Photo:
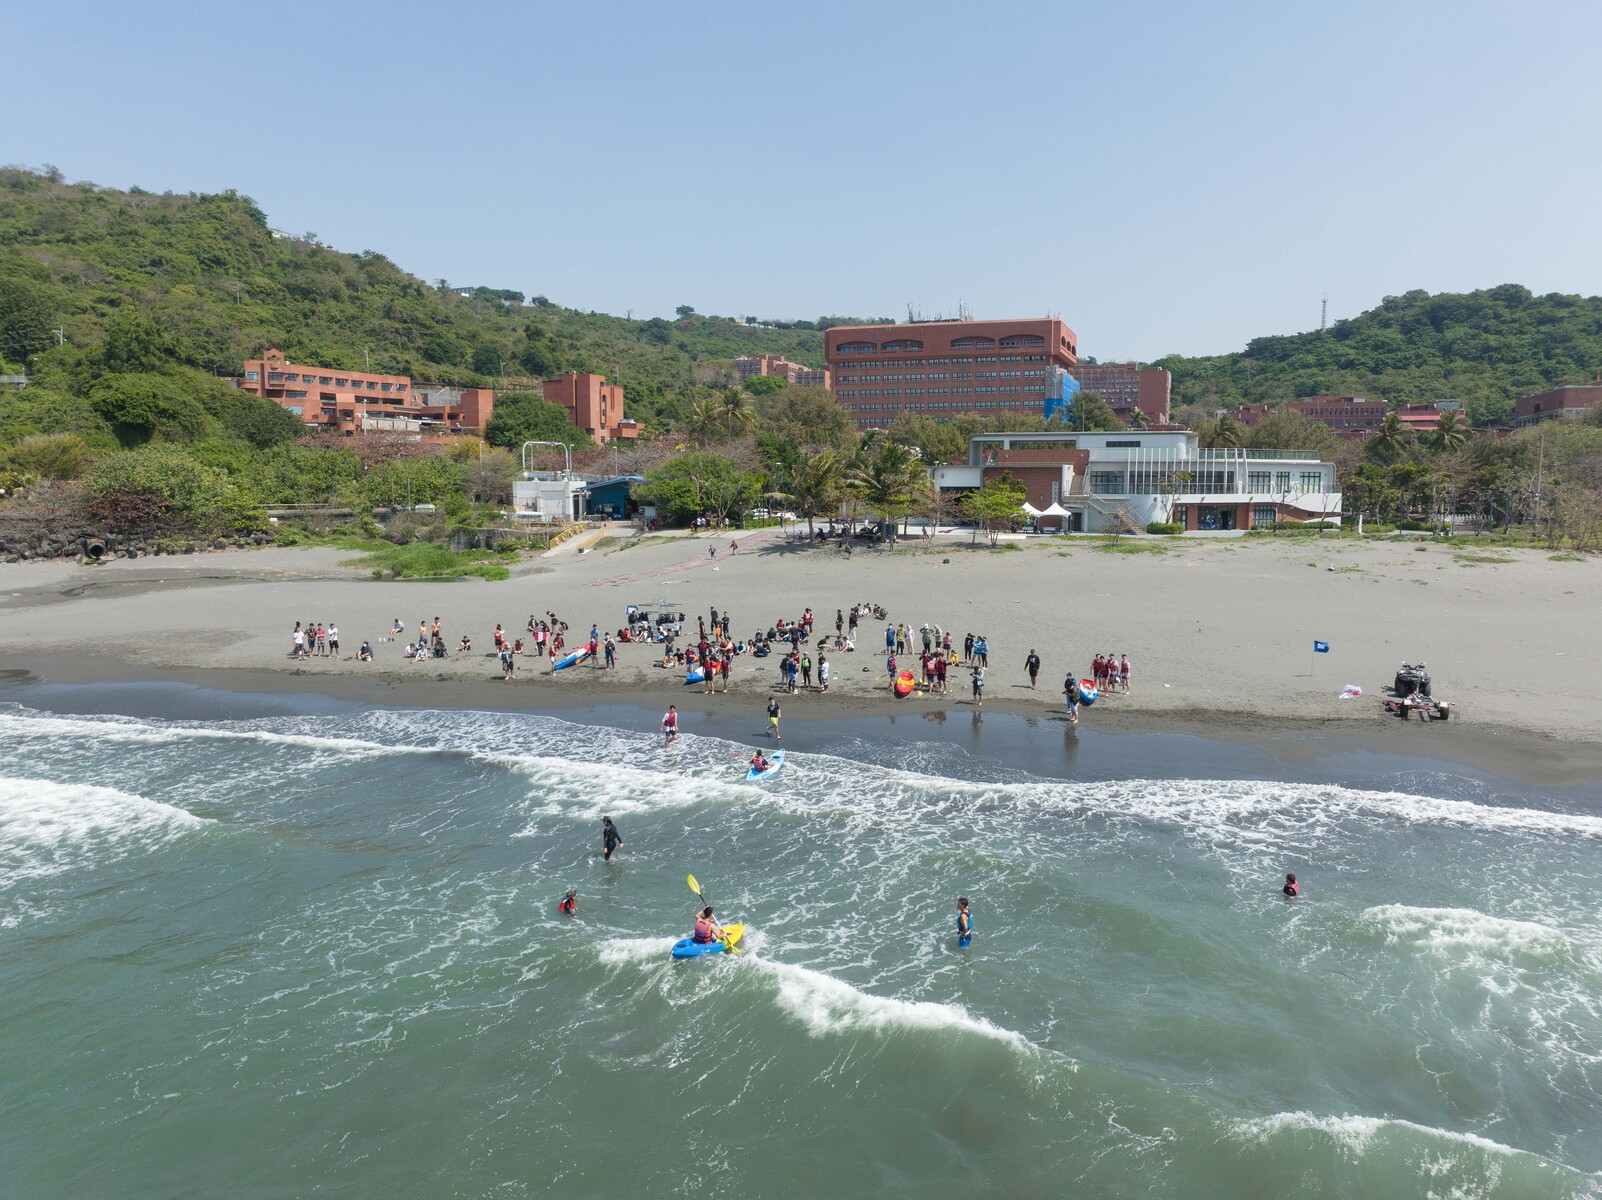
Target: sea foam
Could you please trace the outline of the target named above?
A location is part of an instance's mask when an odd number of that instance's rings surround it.
[[[171,805],[112,788],[80,784],[64,784],[30,778],[0,777],[0,867],[14,879],[52,875],[70,867],[83,857],[103,853],[117,854],[156,846],[212,822]]]
[[[1499,958],[1522,957],[1562,957],[1570,953],[1570,939],[1560,930],[1537,923],[1497,917],[1467,908],[1428,908],[1391,904],[1367,908],[1360,916],[1361,923],[1382,933],[1387,945],[1408,945],[1432,952],[1451,955],[1464,954]]]

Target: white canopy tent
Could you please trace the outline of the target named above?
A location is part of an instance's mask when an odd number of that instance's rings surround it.
[[[1032,517],[1038,517],[1042,515],[1041,511],[1026,501],[1018,506],[1027,514]]]

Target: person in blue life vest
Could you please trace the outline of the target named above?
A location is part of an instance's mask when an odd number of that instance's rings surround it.
[[[969,907],[969,900],[965,897],[959,897],[957,901],[958,914],[957,921],[958,947],[967,948],[971,945],[972,932],[971,913]]]

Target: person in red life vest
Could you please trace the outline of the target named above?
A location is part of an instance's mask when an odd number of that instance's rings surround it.
[[[713,907],[709,905],[699,912],[695,920],[693,938],[696,943],[704,944],[724,940],[725,934],[721,927],[713,918]]]
[[[1285,883],[1282,889],[1283,895],[1288,898],[1297,898],[1299,895],[1299,885],[1294,873],[1287,873]]]
[[[570,917],[576,915],[577,898],[576,889],[569,888],[564,895],[558,906],[561,913]]]

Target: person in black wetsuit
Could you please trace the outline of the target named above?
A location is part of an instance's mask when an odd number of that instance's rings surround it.
[[[569,888],[564,895],[558,906],[561,913],[568,916],[576,916],[577,896],[576,889]]]
[[[609,861],[614,851],[622,847],[624,843],[610,816],[603,818],[603,842],[604,846],[603,861]]]

